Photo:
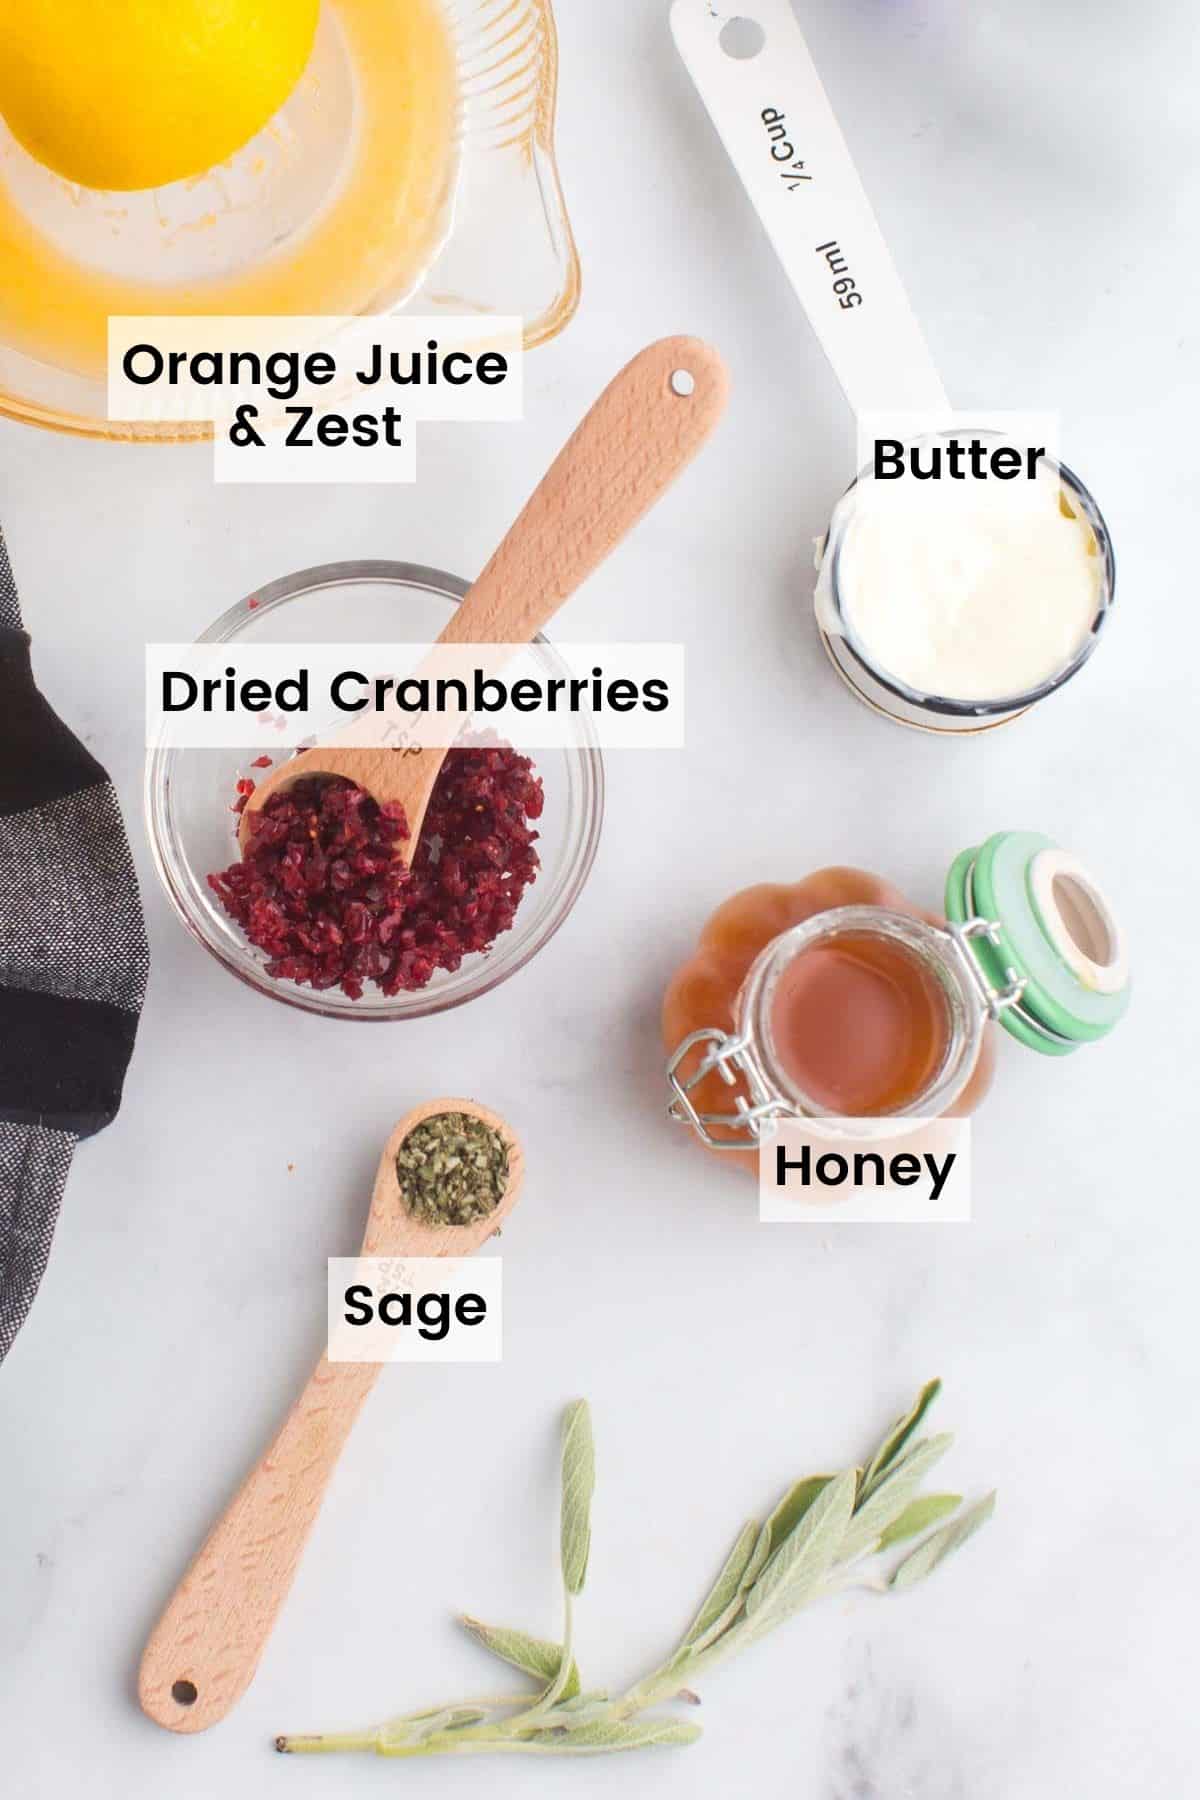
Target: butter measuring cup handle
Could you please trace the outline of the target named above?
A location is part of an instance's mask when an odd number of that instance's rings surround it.
[[[677,48],[851,407],[860,415],[883,411],[943,416],[949,409],[947,395],[789,0],[756,0],[740,22],[708,0],[673,0],[669,19]],[[741,52],[725,35],[738,24],[752,39]]]

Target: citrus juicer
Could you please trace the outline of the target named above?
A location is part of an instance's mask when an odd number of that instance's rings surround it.
[[[101,193],[70,183],[35,161],[0,120],[0,414],[90,436],[161,441],[210,436],[207,424],[109,421],[105,396],[106,319],[113,315],[316,315],[486,313],[523,317],[528,346],[561,331],[578,303],[578,261],[553,159],[558,50],[549,0],[324,0],[311,62],[287,102],[250,143],[208,173],[153,190]]]

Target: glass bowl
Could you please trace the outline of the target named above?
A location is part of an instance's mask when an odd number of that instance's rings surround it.
[[[570,746],[533,753],[545,794],[545,810],[538,823],[541,870],[518,909],[514,925],[487,953],[468,956],[456,973],[438,972],[426,988],[389,997],[370,987],[357,1002],[337,990],[318,992],[266,974],[266,957],[249,943],[210,891],[205,877],[237,859],[236,815],[230,810],[238,777],[248,774],[255,751],[153,748],[146,759],[145,802],[149,836],[159,876],[186,929],[232,974],[275,1000],[324,1017],[378,1021],[422,1017],[458,1006],[494,988],[526,965],[564,923],[587,881],[598,846],[604,807],[604,764],[589,720],[578,718]],[[284,577],[228,610],[200,637],[201,643],[299,644],[432,642],[469,588],[465,582],[436,570],[387,560],[329,564]],[[569,676],[571,671],[544,637],[537,637],[533,652],[548,676]]]
[[[324,201],[340,187],[329,171],[351,167],[355,144],[354,87],[334,0],[327,0],[312,63],[288,104],[248,146],[205,176],[144,193],[104,194],[69,184],[30,158],[0,120],[0,266],[6,238],[22,248],[23,278],[6,269],[12,310],[0,303],[0,414],[81,435],[117,440],[194,441],[212,435],[206,423],[109,421],[103,363],[105,320],[112,313],[281,312],[290,307],[231,303],[241,272],[264,271],[317,236]],[[435,0],[447,22],[455,63],[457,107],[452,158],[426,196],[419,240],[401,219],[362,238],[370,270],[387,269],[362,305],[297,306],[296,311],[520,316],[528,347],[553,338],[571,319],[580,297],[578,258],[554,160],[558,46],[550,0]],[[39,321],[59,321],[53,346],[38,341]],[[376,0],[379,8],[402,6],[406,0]],[[307,261],[329,267],[313,250]],[[369,216],[386,218],[382,204]]]

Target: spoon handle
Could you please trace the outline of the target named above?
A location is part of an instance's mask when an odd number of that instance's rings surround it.
[[[717,351],[699,339],[682,336],[660,340],[638,354],[607,387],[563,449],[437,641],[441,644],[526,645],[643,517],[700,450],[721,418],[728,396],[728,373]],[[432,792],[446,755],[445,747],[408,747],[402,770],[388,748],[378,746],[378,716],[363,715],[308,758],[286,761],[260,782],[244,807],[237,834],[243,854],[249,845],[252,817],[274,796],[308,773],[344,775],[376,797],[402,803],[410,826],[406,859],[413,855]],[[489,673],[499,673],[513,652],[497,650]]]
[[[643,349],[613,380],[575,431],[459,608],[440,640],[449,643],[528,643],[651,508],[706,442],[722,415],[728,395],[728,374],[717,351],[696,338],[673,336]]]
[[[201,1549],[151,1635],[141,1662],[138,1687],[141,1709],[158,1724],[177,1733],[201,1732],[224,1718],[249,1685],[287,1593],[342,1448],[379,1371],[379,1364],[331,1364],[323,1358],[265,1456],[247,1479]]]

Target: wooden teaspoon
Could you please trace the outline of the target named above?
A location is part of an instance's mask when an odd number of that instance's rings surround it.
[[[715,349],[693,337],[672,337],[648,346],[623,369],[584,418],[438,639],[440,644],[527,644],[651,508],[707,441],[722,415],[728,395],[728,374]],[[337,745],[320,746],[284,763],[259,783],[240,816],[239,845],[245,854],[253,817],[271,797],[302,777],[340,776],[353,780],[379,803],[403,806],[410,834],[396,851],[410,863],[447,747],[413,748],[405,753],[355,742],[355,727],[349,727]]]
[[[141,1661],[138,1689],[141,1708],[154,1722],[176,1733],[201,1732],[224,1718],[249,1685],[291,1585],[330,1478],[354,1422],[380,1372],[381,1364],[330,1363],[324,1355],[275,1439],[203,1545],[151,1635]],[[471,1100],[439,1099],[412,1110],[393,1130],[380,1158],[361,1254],[382,1257],[467,1256],[501,1228],[519,1198],[525,1158],[514,1132],[499,1116]],[[469,1226],[435,1229],[412,1218],[402,1201],[395,1163],[400,1145],[421,1121],[444,1112],[469,1112],[502,1134],[509,1148],[507,1192],[493,1213]]]

